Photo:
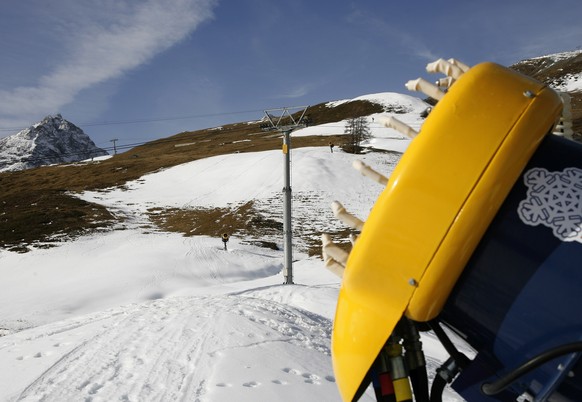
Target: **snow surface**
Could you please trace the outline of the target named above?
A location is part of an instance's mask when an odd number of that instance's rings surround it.
[[[572,51],[569,51],[556,53],[542,56],[534,57],[529,60],[536,60],[546,58],[550,58],[553,62],[557,62],[563,60],[573,58],[582,53],[582,50],[576,50]]]
[[[550,83],[551,87],[559,91],[566,92],[577,92],[582,91],[582,72],[577,73],[567,73]],[[542,56],[536,57],[522,61],[526,63],[530,60],[548,59],[555,63],[559,62],[563,60],[572,59],[582,54],[582,50],[575,50],[573,51],[563,52]]]
[[[565,92],[577,92],[582,91],[582,73],[575,74],[567,74],[561,78],[559,84],[557,81],[551,85],[558,90]]]
[[[261,202],[280,194],[283,159],[280,151],[228,155],[200,160],[145,176],[122,187],[81,194],[81,198],[101,203],[125,219],[122,229],[85,236],[53,248],[37,248],[24,255],[0,249],[0,326],[5,334],[0,340],[0,401],[113,401],[340,401],[329,356],[331,331],[340,280],[324,269],[321,260],[304,255],[300,246],[294,252],[294,285],[282,285],[283,252],[250,245],[234,235],[225,251],[220,239],[202,236],[188,237],[153,229],[145,212],[151,207],[188,207],[233,205],[251,199]],[[381,189],[351,168],[355,156],[324,147],[292,150],[293,172],[294,216],[322,228],[330,226],[329,203],[336,199],[364,219]],[[393,154],[372,153],[358,157],[388,176],[399,158]],[[430,372],[446,359],[445,353],[431,334],[422,334]],[[445,401],[461,401],[459,396],[446,390]],[[361,400],[376,400],[370,390]]]
[[[555,89],[562,92],[578,92],[582,91],[582,71],[577,73],[567,73],[554,80],[550,82],[550,86]]]
[[[326,103],[326,107],[336,107],[344,103],[360,100],[365,100],[382,105],[387,112],[369,115],[366,119],[373,137],[367,142],[361,145],[378,150],[396,151],[394,152],[404,153],[410,143],[410,139],[404,136],[396,130],[389,128],[378,122],[378,116],[393,116],[418,131],[423,121],[420,115],[429,105],[420,99],[408,95],[388,92],[361,96],[353,99],[340,100]],[[342,135],[346,126],[347,120],[330,123],[301,129],[293,132],[294,137],[318,135]],[[392,110],[398,110],[398,112],[390,111]]]

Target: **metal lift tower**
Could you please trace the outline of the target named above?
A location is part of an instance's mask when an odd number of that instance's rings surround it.
[[[300,107],[289,107],[265,110],[265,119],[269,122],[264,129],[280,131],[283,135],[283,144],[282,149],[284,156],[284,186],[283,190],[284,200],[284,218],[283,222],[284,236],[284,284],[293,284],[292,257],[292,242],[291,197],[292,193],[291,186],[291,132],[297,129],[305,126],[304,119],[308,106],[302,106]]]

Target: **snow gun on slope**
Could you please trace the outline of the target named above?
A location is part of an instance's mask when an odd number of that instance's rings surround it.
[[[440,99],[396,167],[365,222],[351,216],[339,203],[334,206],[337,216],[361,231],[350,253],[341,253],[328,236],[324,236],[323,254],[327,267],[342,277],[332,336],[332,360],[338,388],[344,401],[356,401],[372,383],[378,401],[440,401],[447,384],[468,401],[582,401],[582,243],[582,144],[551,134],[562,115],[563,99],[549,87],[498,64],[484,63],[471,68],[453,59],[429,64],[427,70],[450,75],[436,85],[418,79],[406,85],[411,89],[420,89]],[[450,356],[434,374],[428,374],[419,333],[432,330]],[[448,335],[455,333],[476,352],[473,358],[466,357]],[[359,166],[363,173],[373,176],[368,166]],[[430,390],[428,378],[434,376]]]

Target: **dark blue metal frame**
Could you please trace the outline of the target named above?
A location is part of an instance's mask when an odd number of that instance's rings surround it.
[[[557,346],[582,340],[582,243],[559,239],[548,226],[525,224],[517,212],[521,203],[527,196],[528,189],[522,176],[516,183],[493,221],[463,272],[440,317],[443,322],[461,334],[478,352],[476,359],[463,371],[453,384],[453,388],[469,401],[515,400],[516,396],[526,391],[536,396],[536,400],[543,400],[553,393],[559,394],[567,400],[582,401],[582,366],[577,355],[567,355],[545,364],[519,379],[506,391],[493,397],[484,395],[480,388],[485,381],[493,381],[538,354]],[[544,140],[524,170],[524,174],[534,168],[543,168],[550,172],[560,172],[573,167],[582,169],[582,145],[550,134]],[[560,363],[565,370],[557,370]]]

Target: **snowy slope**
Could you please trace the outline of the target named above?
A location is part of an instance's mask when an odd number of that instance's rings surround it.
[[[266,300],[235,295],[214,295],[209,296],[173,298],[132,305],[62,322],[12,336],[12,346],[2,356],[17,363],[2,372],[14,375],[10,382],[4,381],[2,390],[13,389],[19,392],[5,395],[9,398],[17,396],[22,400],[121,400],[141,401],[150,400],[168,401],[173,400],[299,400],[308,395],[316,400],[333,400],[338,398],[329,361],[330,321],[306,311]]]
[[[361,100],[365,100],[382,105],[384,109],[384,113],[373,114],[366,117],[372,135],[372,139],[362,145],[374,149],[392,151],[403,153],[407,148],[410,143],[410,139],[393,129],[385,127],[380,121],[379,117],[393,116],[394,117],[418,131],[423,121],[421,114],[430,105],[418,98],[403,94],[387,92],[361,96],[356,98],[336,101],[327,103],[327,107],[335,107],[347,102]],[[330,123],[301,129],[293,132],[293,136],[327,135],[332,135],[343,134],[347,121],[345,120],[338,122]]]
[[[574,51],[564,52],[536,57],[520,61],[512,67],[532,77],[548,84],[553,88],[559,91],[573,93],[582,91],[582,50],[576,50]]]
[[[294,254],[295,285],[282,285],[282,252],[255,247],[234,236],[225,251],[219,238],[186,237],[153,229],[146,214],[147,208],[236,205],[252,199],[278,210],[272,202],[281,194],[282,158],[280,150],[260,153],[234,154],[200,160],[143,177],[120,188],[85,193],[78,196],[105,205],[114,213],[126,218],[122,230],[86,236],[54,248],[38,248],[24,255],[0,250],[0,326],[6,334],[0,341],[0,401],[63,401],[74,400],[99,401],[123,400],[130,401],[339,401],[330,356],[330,336],[340,280],[324,269],[320,260],[302,253],[300,240]],[[388,176],[398,160],[397,154],[373,153],[357,156],[338,152],[330,153],[328,147],[293,150],[294,223],[322,228],[338,226],[329,209],[329,203],[336,199],[364,219],[381,189],[351,168],[352,161],[358,157]],[[431,372],[446,356],[433,337],[426,335],[423,339]],[[446,392],[445,401],[462,400],[456,395]],[[369,392],[361,400],[374,400]]]
[[[222,252],[222,241],[206,237],[189,237],[152,230],[145,210],[152,207],[193,207],[245,202],[249,199],[268,200],[282,192],[282,157],[279,150],[256,153],[226,155],[195,161],[143,177],[122,187],[80,194],[83,199],[102,204],[125,221],[124,229],[98,235],[84,237],[55,248],[40,248],[24,254],[0,251],[0,297],[10,303],[0,303],[0,326],[12,328],[7,322],[17,326],[33,326],[75,314],[96,311],[101,306],[108,307],[171,295],[186,289],[199,288],[274,275],[281,269],[281,252],[265,249],[256,250],[239,244],[243,239],[232,236],[228,253]],[[293,151],[293,173],[294,215],[297,221],[309,216],[307,224],[325,229],[339,224],[331,214],[330,203],[337,199],[364,219],[381,190],[380,186],[367,180],[351,167],[352,161],[359,158],[389,175],[396,162],[395,156],[375,153],[357,156],[340,152],[332,154],[325,148],[304,148]],[[317,192],[318,197],[305,196]],[[306,258],[298,252],[297,258]]]

